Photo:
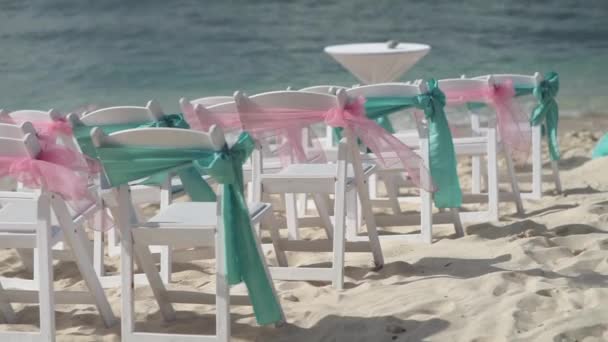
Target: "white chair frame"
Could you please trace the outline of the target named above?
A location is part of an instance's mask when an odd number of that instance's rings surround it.
[[[117,322],[100,282],[95,273],[88,247],[89,241],[83,233],[82,223],[95,209],[94,205],[83,211],[74,219],[70,213],[67,204],[60,195],[49,193],[43,189],[39,191],[21,192],[0,192],[0,198],[3,203],[0,213],[0,245],[4,248],[24,248],[37,249],[37,255],[34,261],[36,265],[38,278],[27,285],[25,280],[21,279],[12,283],[3,278],[0,287],[0,311],[5,322],[16,323],[16,317],[10,303],[39,303],[40,311],[40,333],[8,332],[0,332],[0,341],[55,341],[55,304],[93,304],[97,306],[106,327],[110,327]],[[53,259],[52,246],[62,240],[59,231],[63,234],[65,241],[74,255],[76,264],[89,291],[55,291],[53,285]],[[0,138],[0,146],[3,155],[8,155],[34,158],[41,150],[35,135],[27,134],[24,139]],[[53,226],[53,214],[57,217],[58,227]]]
[[[517,213],[522,215],[524,211],[518,184],[515,175],[513,162],[506,146],[500,142],[496,127],[496,118],[491,116],[488,120],[488,127],[481,132],[473,130],[474,137],[454,138],[454,144],[457,155],[471,156],[473,164],[481,163],[481,157],[485,155],[487,159],[487,193],[482,193],[474,183],[471,192],[463,194],[463,203],[488,203],[488,211],[461,212],[460,217],[463,222],[497,221],[499,218],[498,201],[507,201],[515,203]],[[439,86],[444,92],[453,89],[464,90],[490,86],[494,86],[494,79],[490,77],[485,79],[472,79],[468,78],[446,79],[439,80]],[[498,182],[498,166],[497,161],[498,153],[502,153],[505,158],[510,179],[511,192],[499,191]],[[473,128],[478,126],[479,117],[473,113],[469,111]],[[449,110],[449,104],[445,109]]]
[[[335,164],[293,164],[279,172],[270,174],[264,172],[262,153],[258,147],[252,157],[253,174],[252,178],[254,199],[260,200],[264,195],[275,194],[285,195],[286,201],[286,210],[289,239],[283,241],[277,233],[272,236],[279,266],[271,268],[274,279],[330,281],[336,289],[343,289],[344,252],[371,252],[376,266],[381,267],[384,263],[383,255],[376,230],[376,226],[365,182],[366,172],[372,172],[373,168],[363,169],[360,156],[353,133],[347,128],[345,132],[345,140],[338,149],[338,159]],[[342,107],[346,104],[347,98],[345,91],[341,88],[336,95],[296,91],[278,91],[259,94],[249,97],[239,92],[235,93],[235,100],[239,113],[254,112],[259,109],[280,107],[285,108],[299,108],[305,110],[328,110],[337,106]],[[345,242],[346,196],[348,188],[358,188],[362,208],[367,227],[368,237],[367,241]],[[306,268],[288,267],[284,252],[288,250],[302,252],[333,252],[332,268]],[[295,203],[295,197],[297,193],[313,194],[320,217],[310,220],[297,219],[297,209],[288,203]],[[328,240],[304,241],[298,239],[298,226],[325,227]],[[332,220],[329,209],[329,194],[335,194]],[[350,159],[354,177],[347,177],[348,165]],[[296,225],[289,225],[290,221],[297,221]]]
[[[122,233],[121,253],[122,301],[122,341],[140,341],[144,339],[148,341],[230,341],[230,287],[226,278],[226,264],[224,252],[224,234],[222,223],[223,212],[220,204],[221,190],[216,203],[203,203],[189,202],[172,204],[161,210],[156,216],[146,223],[140,222],[134,212],[129,186],[121,186],[108,193],[109,201],[115,200],[112,206],[118,226]],[[146,274],[163,317],[167,321],[175,320],[175,312],[171,303],[194,303],[217,304],[216,322],[216,336],[209,336],[136,332],[134,324],[134,299],[133,264],[135,260]],[[216,270],[216,296],[180,291],[167,291],[155,266],[148,246],[166,243],[178,248],[187,247],[215,247]],[[207,133],[190,130],[167,128],[126,130],[108,135],[103,134],[100,129],[94,129],[92,133],[94,143],[97,147],[111,145],[131,145],[179,148],[199,148],[220,150],[225,142],[222,130],[214,126]],[[252,218],[253,223],[257,223],[273,212],[270,204],[262,204],[262,210],[256,210]],[[263,261],[264,256],[258,239],[258,251]],[[201,221],[210,223],[196,223]]]
[[[532,131],[532,156],[532,172],[531,179],[525,178],[526,181],[531,180],[531,191],[521,192],[522,198],[538,200],[542,198],[543,192],[543,181],[547,180],[554,183],[557,193],[562,193],[562,187],[559,172],[559,166],[557,161],[550,160],[551,175],[543,175],[542,145],[542,136],[541,125],[531,127]],[[485,79],[485,78],[492,77],[496,83],[502,83],[506,81],[512,81],[514,85],[521,85],[535,87],[543,81],[543,77],[538,71],[532,75],[512,74],[496,74],[473,77]],[[472,175],[475,189],[479,190],[481,186],[482,171],[479,162],[474,159],[473,166],[473,173]],[[472,121],[474,128],[480,129],[479,119]]]
[[[120,106],[103,108],[90,112],[86,112],[80,117],[74,114],[67,115],[69,120],[73,125],[83,125],[93,127],[97,125],[118,124],[124,124],[158,120],[164,116],[163,110],[156,101],[150,100],[145,107],[133,106]],[[107,242],[108,254],[112,256],[120,255],[120,238],[118,230],[112,229],[107,232],[99,231],[94,231],[94,243],[95,267],[98,274],[102,279],[105,287],[116,287],[119,283],[119,276],[109,276],[105,274],[104,258],[107,233]],[[169,205],[172,199],[172,191],[173,185],[170,178],[161,186],[135,185],[131,187],[132,195],[137,204],[160,203],[161,208]],[[163,280],[166,284],[171,281],[173,254],[169,246],[154,246],[154,253],[160,255],[161,275]],[[145,281],[144,277],[137,277],[137,281]]]
[[[420,214],[403,214],[401,210],[398,192],[400,181],[404,170],[400,168],[383,168],[378,166],[373,178],[374,186],[369,191],[377,194],[376,182],[380,180],[385,183],[388,199],[381,199],[376,196],[371,200],[374,206],[391,207],[393,215],[382,215],[376,216],[376,221],[379,226],[397,226],[420,225],[420,234],[402,234],[380,235],[381,239],[392,240],[396,239],[401,240],[420,241],[431,243],[433,238],[432,229],[434,222],[438,224],[453,224],[457,235],[464,235],[459,212],[459,208],[451,208],[449,212],[443,211],[433,214],[432,193],[420,188]],[[417,85],[411,84],[390,82],[356,87],[346,91],[349,97],[399,96],[412,97],[424,93],[427,85],[419,81]],[[424,119],[417,121],[417,132],[399,132],[395,134],[402,142],[415,149],[424,162],[420,167],[430,171],[428,139],[428,128]],[[356,229],[347,231],[347,239],[357,239],[357,226],[349,226]],[[431,184],[431,179],[421,179],[422,184]],[[412,186],[411,182],[404,182]]]
[[[16,126],[12,124],[0,124],[4,127],[0,131],[0,137],[16,138],[23,139],[27,133],[36,135],[35,129],[31,122],[46,122],[62,120],[65,118],[63,114],[53,109],[48,111],[34,110],[21,110],[10,112],[4,110],[0,110],[0,114],[1,122],[22,122],[22,124]],[[34,279],[37,279],[37,272],[36,265],[33,261],[37,253],[36,249],[31,250],[27,249],[18,249],[17,251],[25,267],[34,274]],[[53,246],[53,254],[56,259],[61,260],[73,260],[73,255],[70,251],[65,251],[65,243],[62,241]],[[70,137],[60,135],[57,142],[73,150],[78,151],[75,141]],[[100,200],[97,204],[97,211],[102,210],[102,205]],[[98,255],[95,255],[95,250],[93,250],[93,260],[98,260]],[[95,191],[94,184],[89,189]]]

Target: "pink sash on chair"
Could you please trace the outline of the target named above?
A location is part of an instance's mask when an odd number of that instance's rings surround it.
[[[513,159],[518,162],[525,162],[528,158],[530,152],[531,140],[531,131],[528,118],[523,110],[513,100],[515,96],[515,91],[512,81],[508,81],[500,84],[490,86],[480,91],[458,91],[450,90],[444,91],[446,96],[448,105],[455,105],[464,104],[472,102],[483,102],[493,107],[496,111],[497,125],[500,140],[505,144],[510,152]]]
[[[85,160],[88,165],[88,170],[90,174],[97,174],[101,171],[98,161],[90,157],[64,146],[58,144],[58,138],[62,136],[72,138],[73,136],[73,131],[69,122],[64,118],[52,120],[34,120],[34,121],[18,119],[7,117],[1,119],[1,122],[13,124],[22,124],[26,122],[30,122],[34,128],[42,149],[44,150],[53,147],[60,147],[63,149],[71,151],[65,153],[73,153],[80,156]]]
[[[88,182],[86,177],[82,173],[88,172],[88,166],[82,162],[82,159],[72,151],[59,146],[48,146],[34,158],[4,156],[0,155],[0,177],[4,177],[9,176],[20,182],[29,188],[42,188],[50,192],[59,194],[67,200],[74,201],[92,199],[88,189]]]
[[[302,137],[302,129],[317,123],[325,123],[330,126],[350,129],[356,138],[360,139],[362,143],[370,149],[383,166],[388,167],[400,164],[414,183],[428,191],[434,191],[435,187],[431,181],[430,184],[421,184],[421,172],[429,173],[424,166],[422,159],[406,145],[376,123],[365,116],[364,97],[359,97],[350,102],[343,108],[333,108],[327,111],[320,111],[290,108],[266,108],[262,111],[233,113],[199,114],[192,108],[184,108],[184,116],[192,128],[206,130],[213,124],[229,129],[241,129],[248,132],[258,141],[274,139],[280,143],[277,149],[283,160],[294,160],[298,162],[309,162],[313,159],[320,160],[327,160],[320,155],[321,149],[310,155],[310,148],[305,148]]]

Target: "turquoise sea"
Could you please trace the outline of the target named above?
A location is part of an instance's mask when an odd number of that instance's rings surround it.
[[[262,91],[329,83],[349,85],[358,82],[321,50],[326,46],[341,43],[395,40],[425,43],[432,46],[431,52],[403,77],[408,79],[510,72],[558,71],[561,76],[560,105],[565,113],[605,112],[608,101],[608,0],[567,0],[545,1],[512,0],[418,1],[381,0],[231,1],[42,0],[0,0],[0,109],[55,108],[66,111],[85,105],[141,105],[151,98],[158,100],[167,112],[177,110],[177,100],[183,96],[193,98],[210,95],[231,95],[234,90],[241,89],[251,94]]]

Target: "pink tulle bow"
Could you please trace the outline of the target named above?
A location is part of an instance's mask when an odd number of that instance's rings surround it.
[[[44,121],[31,121],[31,122],[35,129],[39,138],[50,143],[56,141],[59,136],[64,136],[71,137],[73,134],[71,125],[66,120],[62,118],[63,119]]]
[[[330,126],[348,129],[369,148],[384,166],[389,166],[389,160],[397,159],[414,183],[427,190],[431,191],[436,190],[432,182],[421,183],[421,172],[429,172],[425,169],[422,159],[405,144],[374,122],[366,117],[363,97],[355,98],[343,108],[333,108],[327,111],[320,111],[292,108],[271,108],[243,110],[237,113],[196,113],[192,108],[184,108],[184,116],[192,128],[206,130],[212,124],[217,124],[226,129],[241,129],[248,132],[257,140],[263,144],[269,141],[273,142],[282,162],[326,162],[325,155],[316,139],[304,139],[303,129],[308,129],[308,134],[312,135],[314,130],[308,126],[319,123],[325,123]]]
[[[483,102],[493,107],[496,113],[497,126],[500,140],[508,149],[513,159],[520,163],[526,161],[530,153],[531,139],[531,131],[528,119],[525,113],[514,100],[515,92],[512,81],[507,81],[500,84],[491,85],[481,90],[468,90],[464,91],[446,90],[447,103],[452,105],[457,104],[464,104],[470,102]]]
[[[67,200],[71,201],[88,200],[92,198],[88,190],[88,180],[78,172],[88,170],[88,167],[82,165],[82,159],[76,157],[68,150],[60,148],[49,148],[39,153],[36,158],[0,156],[0,177],[10,176],[28,188],[42,188],[50,192],[59,194]]]
[[[22,124],[26,122],[30,122],[34,128],[42,149],[43,150],[60,148],[66,150],[64,153],[76,156],[82,157],[88,166],[88,173],[93,174],[97,174],[102,170],[97,160],[88,156],[82,154],[67,147],[58,144],[58,139],[60,136],[69,137],[73,137],[73,131],[69,122],[64,118],[52,120],[34,120],[32,121],[10,117],[2,118],[2,122],[13,124]]]

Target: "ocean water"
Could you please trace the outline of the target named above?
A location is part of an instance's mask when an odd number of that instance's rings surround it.
[[[507,72],[559,71],[561,77],[560,104],[563,113],[607,112],[608,99],[608,0],[565,0],[543,1],[511,0],[463,0],[408,1],[390,0],[223,1],[49,0],[0,0],[0,109],[53,108],[68,111],[86,105],[143,105],[148,99],[156,99],[167,112],[176,111],[179,97],[193,98],[212,95],[231,95],[237,88],[248,93],[321,84],[354,84],[357,80],[322,51],[325,46],[343,43],[394,40],[425,43],[432,46],[431,52],[409,71],[402,79],[457,77],[462,74],[472,75]]]

